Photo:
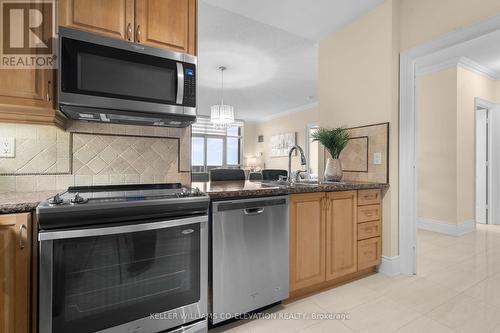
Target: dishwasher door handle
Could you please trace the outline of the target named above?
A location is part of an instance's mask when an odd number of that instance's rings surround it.
[[[265,209],[264,207],[260,207],[258,208],[247,208],[243,210],[246,216],[247,215],[258,215],[263,213]]]

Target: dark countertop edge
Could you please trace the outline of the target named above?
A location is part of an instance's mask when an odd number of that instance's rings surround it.
[[[211,200],[216,201],[231,199],[246,199],[262,197],[267,197],[284,195],[299,194],[323,192],[335,192],[359,190],[380,189],[388,189],[391,184],[377,183],[340,183],[338,184],[325,184],[318,187],[281,188],[244,189],[238,190],[219,191],[207,192]]]
[[[5,214],[11,214],[22,213],[33,212],[36,208],[40,202],[36,201],[38,202],[30,202],[14,203],[0,204],[0,215]]]

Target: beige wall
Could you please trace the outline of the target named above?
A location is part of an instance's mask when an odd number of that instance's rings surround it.
[[[496,0],[401,0],[400,11],[401,31],[400,29],[401,50],[405,50],[409,48],[414,47],[446,34],[467,26],[477,23],[494,16],[500,14],[500,1]]]
[[[318,109],[314,107],[303,111],[290,113],[267,121],[255,123],[250,125],[250,130],[247,131],[245,126],[245,156],[249,156],[262,155],[262,167],[276,169],[288,169],[288,157],[270,157],[270,137],[274,135],[292,132],[297,132],[297,144],[305,150],[305,137],[307,124],[318,122]],[[300,164],[300,159],[297,157],[292,157],[292,170],[304,169]],[[264,143],[257,143],[257,137],[262,134],[264,137]]]
[[[390,122],[390,188],[384,197],[383,253],[390,256],[398,254],[398,242],[397,205],[398,199],[397,156],[398,142],[397,138],[398,128],[398,68],[399,39],[397,38],[398,26],[398,2],[390,0],[385,2],[364,16],[322,41],[319,50],[319,107],[320,125],[329,127],[344,126],[351,127],[386,122]],[[322,160],[320,153],[320,165],[324,164]]]
[[[455,223],[457,219],[457,92],[457,71],[456,66],[442,71],[420,76],[417,79],[417,148],[418,200],[417,211],[418,217],[432,220]]]

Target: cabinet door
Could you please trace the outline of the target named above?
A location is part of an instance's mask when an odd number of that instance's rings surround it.
[[[41,122],[51,122],[54,114],[53,105],[52,87],[53,83],[52,76],[53,70],[29,69],[20,68],[18,69],[0,69],[0,121]],[[45,24],[41,26],[41,35],[37,31],[37,36],[42,36],[42,42],[47,43],[52,36],[52,28]],[[22,51],[36,56],[37,49],[28,49],[26,48]],[[44,9],[39,7],[39,3],[33,2],[32,7],[43,11]]]
[[[336,192],[327,194],[326,240],[326,279],[331,280],[357,271],[357,220],[356,216],[357,208],[357,195],[356,191],[350,191],[346,192]]]
[[[197,13],[196,4],[196,0],[136,0],[135,23],[135,41],[139,43],[185,53],[196,54],[196,19]]]
[[[325,218],[324,209],[326,204],[324,193],[312,193],[310,194],[301,194],[291,195],[290,200],[290,291],[294,291],[303,288],[311,286],[325,281]]]
[[[133,40],[134,14],[134,0],[60,0],[59,8],[60,16],[60,25],[68,27],[80,29],[112,37]]]
[[[0,304],[0,332],[5,333],[11,332],[22,333],[28,333],[29,303],[29,276],[30,244],[29,240],[30,214],[17,214],[15,215],[0,215]]]
[[[0,81],[0,103],[20,106],[37,107],[45,107],[50,106],[48,93],[50,88],[48,70],[22,69],[2,69],[1,72],[2,79]]]

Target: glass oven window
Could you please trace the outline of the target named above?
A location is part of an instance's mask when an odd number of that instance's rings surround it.
[[[177,90],[177,62],[175,61],[153,56],[105,46],[97,46],[91,43],[63,38],[62,45],[61,87],[63,92],[95,96],[107,97],[175,105]]]
[[[153,313],[163,312],[198,302],[200,298],[200,224],[192,224],[171,228],[122,234],[58,240],[53,241],[54,274],[53,289],[53,333],[69,332],[73,333],[97,331],[149,316]]]

